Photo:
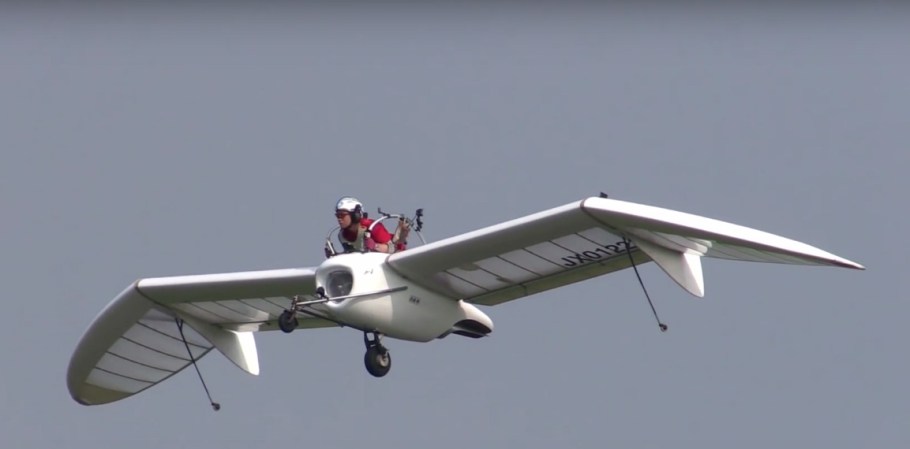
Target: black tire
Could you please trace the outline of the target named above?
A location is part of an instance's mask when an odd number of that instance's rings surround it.
[[[278,324],[280,329],[285,333],[291,333],[298,325],[298,321],[295,314],[290,311],[286,310],[278,317]]]
[[[364,358],[364,363],[367,370],[373,377],[383,377],[388,373],[391,367],[391,357],[389,351],[378,346],[372,346],[366,350]]]

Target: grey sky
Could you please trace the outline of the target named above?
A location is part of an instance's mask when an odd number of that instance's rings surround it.
[[[0,16],[0,273],[7,323],[0,327],[0,446],[96,448],[101,442],[146,447],[336,446],[547,447],[564,440],[577,447],[724,447],[765,448],[769,442],[825,442],[827,448],[900,447],[910,442],[909,362],[907,357],[906,204],[910,110],[910,11],[891,7],[713,8],[474,7],[216,8],[200,6],[181,8],[10,9]],[[707,260],[705,300],[692,299],[650,263],[641,272],[669,333],[659,334],[633,272],[626,271],[485,310],[497,323],[493,337],[478,341],[454,337],[426,344],[388,341],[395,363],[388,377],[376,380],[363,371],[361,335],[346,328],[257,335],[263,374],[252,378],[215,353],[199,364],[222,411],[211,412],[195,373],[186,371],[140,395],[108,406],[79,407],[66,393],[65,370],[75,343],[95,315],[130,282],[141,277],[317,265],[335,199],[353,193],[372,211],[426,209],[426,236],[439,239],[599,193],[705,215],[802,240],[867,265],[867,272]]]

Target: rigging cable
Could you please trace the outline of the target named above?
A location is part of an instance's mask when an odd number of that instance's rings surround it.
[[[640,284],[646,297],[655,318],[659,326],[661,332],[665,332],[668,330],[668,326],[662,322],[659,318],[656,310],[640,275],[631,253],[631,248],[630,241],[627,237],[623,236],[623,241],[630,261]]]
[[[197,372],[199,378],[202,384],[206,394],[214,411],[219,411],[222,406],[218,403],[214,402],[198,367],[183,332],[183,320],[179,318],[175,318],[178,330],[186,348],[192,363]]]

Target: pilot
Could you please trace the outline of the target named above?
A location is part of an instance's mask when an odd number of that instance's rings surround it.
[[[364,216],[362,203],[353,197],[343,197],[336,203],[335,214],[340,228],[339,239],[346,252],[357,251],[394,252],[396,246],[391,244],[392,236],[382,223],[378,223],[368,232],[369,227],[374,221]]]

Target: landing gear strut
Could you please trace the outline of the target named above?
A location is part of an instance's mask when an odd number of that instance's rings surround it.
[[[289,333],[298,327],[297,313],[307,306],[312,304],[323,303],[329,300],[325,295],[324,288],[320,287],[315,291],[316,300],[308,300],[304,297],[298,295],[291,298],[291,303],[290,308],[285,310],[279,315],[278,322],[279,328],[285,333]]]
[[[364,358],[364,363],[368,372],[375,377],[382,377],[387,374],[391,367],[391,357],[389,351],[380,343],[381,335],[375,332],[370,333],[364,332],[364,341],[366,348],[366,352]],[[369,337],[372,333],[372,339]]]

